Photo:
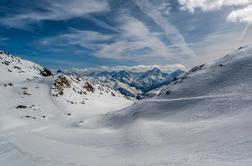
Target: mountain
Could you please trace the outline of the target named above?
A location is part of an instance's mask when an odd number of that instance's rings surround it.
[[[0,77],[1,75],[0,86],[1,93],[0,97],[1,101],[5,101],[1,106],[0,110],[11,110],[19,113],[17,119],[22,119],[26,122],[25,117],[28,116],[28,120],[31,117],[37,119],[43,119],[42,115],[46,117],[57,116],[58,113],[64,115],[64,113],[71,114],[80,111],[89,111],[94,113],[98,113],[108,109],[112,109],[119,108],[125,105],[127,105],[133,102],[124,96],[118,91],[103,84],[97,83],[87,78],[80,78],[73,76],[69,76],[62,74],[53,75],[49,70],[42,66],[27,60],[25,60],[2,51],[0,54]],[[9,101],[5,99],[11,99]]]
[[[156,94],[154,97],[132,102],[123,97],[110,95],[111,91],[87,78],[81,78],[62,74],[46,77],[36,74],[35,78],[31,75],[32,80],[17,81],[13,79],[10,86],[6,80],[0,80],[0,165],[9,166],[41,166],[45,165],[54,166],[91,165],[100,166],[135,165],[139,166],[148,165],[177,166],[184,165],[193,166],[197,165],[204,166],[220,165],[225,166],[246,166],[252,164],[252,123],[251,119],[252,115],[251,107],[252,99],[252,46],[240,48],[212,63],[197,66],[173,80],[170,84],[152,92]],[[9,74],[5,64],[0,64],[6,75]],[[83,104],[79,103],[81,99],[89,98]],[[99,93],[107,93],[102,95]]]
[[[174,80],[168,85],[161,88],[153,92],[155,94],[153,98],[148,99],[133,105],[125,110],[122,110],[125,114],[119,118],[118,119],[114,118],[116,121],[122,118],[126,123],[126,119],[131,120],[135,120],[139,118],[162,118],[181,118],[178,120],[188,121],[207,120],[217,118],[220,116],[229,116],[240,113],[250,107],[249,101],[252,99],[252,86],[251,82],[252,66],[250,65],[252,62],[252,47],[242,47],[220,59],[210,64],[204,64],[194,67]],[[136,117],[132,118],[136,113]],[[148,109],[149,107],[153,109]]]
[[[104,84],[104,79],[107,84],[110,80],[111,81],[110,85],[117,85],[113,87],[115,88],[122,92],[122,94],[133,97],[137,97],[136,96],[140,98],[144,97],[144,94],[152,90],[168,84],[173,80],[180,75],[184,73],[184,71],[180,70],[175,70],[177,71],[170,73],[172,74],[162,72],[161,70],[157,68],[153,68],[153,69],[145,72],[141,72],[121,71],[108,71],[94,72],[90,72],[79,70],[65,70],[64,73],[72,75],[76,75],[80,77],[84,76],[88,76],[94,78],[103,82]],[[125,85],[127,85],[127,88],[125,88]],[[122,85],[124,86],[119,86]]]

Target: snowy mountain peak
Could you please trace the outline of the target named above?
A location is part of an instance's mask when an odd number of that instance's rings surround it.
[[[161,73],[161,70],[158,68],[153,68],[153,69],[146,72],[150,73],[157,74]]]

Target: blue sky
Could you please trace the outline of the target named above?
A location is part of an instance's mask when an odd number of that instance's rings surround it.
[[[104,66],[114,66],[159,65],[161,66],[179,64],[189,67],[216,59],[241,46],[250,44],[252,41],[252,29],[250,25],[252,21],[252,0],[70,0],[24,0],[20,1],[12,0],[0,0],[0,49],[8,51],[14,54],[37,62],[51,68],[95,67]]]

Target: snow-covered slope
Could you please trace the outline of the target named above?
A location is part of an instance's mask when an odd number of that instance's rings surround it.
[[[0,112],[3,115],[0,119],[1,127],[4,128],[10,126],[14,126],[28,122],[30,122],[30,119],[37,120],[43,120],[60,116],[66,116],[75,115],[75,113],[89,115],[100,114],[109,111],[127,106],[133,102],[133,101],[126,98],[120,93],[118,91],[114,90],[107,86],[93,82],[87,78],[70,77],[62,74],[53,76],[51,72],[40,65],[14,56],[4,52],[0,52],[0,74],[1,78],[0,83],[0,99],[1,103]],[[14,119],[13,123],[11,119]]]
[[[15,82],[29,80],[29,79],[33,79],[37,77],[44,76],[51,76],[52,74],[50,71],[40,65],[34,63],[30,61],[22,59],[18,57],[16,57],[8,53],[9,52],[0,51],[0,69],[1,83],[8,83],[14,80]]]
[[[93,82],[87,78],[81,78],[73,76],[61,75],[56,76],[52,85],[51,93],[54,99],[58,103],[58,107],[68,111],[81,110],[86,111],[84,114],[87,114],[87,111],[95,112],[103,113],[107,111],[111,111],[116,108],[119,108],[125,105],[127,105],[134,100],[127,98],[118,91],[113,89],[108,86],[101,84]]]
[[[244,47],[246,48],[241,48],[211,64],[204,64],[195,67],[181,76],[166,87],[163,87],[158,94],[154,97],[141,102],[127,109],[125,116],[129,116],[133,114],[137,114],[139,118],[156,118],[154,117],[171,118],[170,114],[174,113],[177,116],[183,115],[178,119],[182,121],[198,119],[203,119],[215,116],[218,116],[240,112],[243,108],[247,108],[251,105],[249,101],[252,93],[252,76],[251,78],[252,70],[252,47]],[[126,119],[123,115],[121,118]],[[127,117],[131,120],[133,118]],[[151,108],[153,109],[146,109]]]
[[[81,110],[66,112],[58,107],[59,103],[66,104],[68,99],[79,104],[79,97],[71,97],[76,94],[70,89],[76,87],[76,93],[81,91],[77,88],[85,86],[86,80],[81,80],[79,85],[77,78],[65,76],[67,80],[71,80],[71,87],[64,79],[55,84],[60,76],[40,78],[17,85],[4,87],[0,87],[1,92],[0,97],[1,105],[0,128],[0,165],[29,166],[39,165],[62,166],[90,165],[95,166],[116,166],[120,165],[131,166],[144,166],[148,165],[169,166],[247,166],[252,164],[252,123],[251,119],[252,97],[252,47],[246,47],[238,50],[211,64],[206,64],[194,68],[161,90],[158,95],[153,98],[142,100],[128,107],[119,110],[101,114],[86,114]],[[26,104],[32,100],[38,112],[32,107],[26,110],[14,108],[18,104]],[[31,95],[22,95],[24,86],[29,86]],[[64,89],[62,97],[61,88],[55,88],[56,84],[63,85]],[[32,119],[37,113],[41,118]],[[25,114],[33,116],[21,117]],[[47,113],[45,118],[42,116]],[[52,85],[54,89],[50,90]],[[112,101],[116,102],[117,98]]]
[[[250,131],[252,128],[251,113],[252,105],[252,47],[241,48],[211,64],[200,65],[194,68],[173,82],[155,97],[150,99],[144,100],[125,109],[99,117],[89,124],[83,125],[83,128],[93,127],[102,128],[106,127],[114,129],[118,136],[123,135],[128,137],[124,138],[121,137],[117,139],[123,150],[116,150],[121,153],[125,152],[129,163],[143,166],[146,162],[150,165],[208,165],[238,165],[250,165],[252,162],[252,135]],[[134,151],[134,156],[130,154]]]

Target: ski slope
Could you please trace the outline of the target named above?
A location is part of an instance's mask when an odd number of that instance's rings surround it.
[[[84,165],[93,166],[168,166],[245,166],[252,165],[252,118],[252,64],[252,46],[237,50],[213,63],[199,66],[192,69],[163,89],[154,97],[134,103],[115,104],[113,108],[106,107],[105,111],[91,113],[93,107],[85,108],[86,111],[74,110],[81,107],[75,105],[71,105],[61,108],[69,94],[75,94],[71,91],[65,93],[63,97],[56,98],[50,95],[50,82],[56,79],[52,77],[40,78],[31,81],[25,82],[9,87],[0,86],[1,115],[0,122],[0,165],[11,166],[32,166],[36,165],[41,166],[80,166]],[[41,109],[41,114],[37,113],[30,114],[37,118],[45,112],[48,117],[39,119],[23,119],[19,117],[24,114],[16,111],[14,106],[16,102],[32,102]],[[31,87],[30,93],[36,95],[20,99],[19,88],[27,84]],[[70,109],[71,116],[64,113]],[[106,103],[111,106],[115,100]],[[36,90],[36,86],[41,87]]]

